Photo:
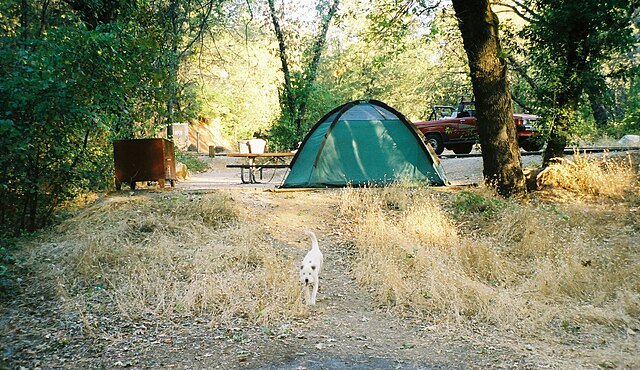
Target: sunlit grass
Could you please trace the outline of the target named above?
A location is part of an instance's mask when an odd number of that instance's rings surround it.
[[[54,244],[39,249],[36,259],[50,261],[48,273],[72,304],[90,304],[95,301],[106,302],[108,307],[127,317],[153,316],[167,318],[186,315],[202,315],[210,317],[212,322],[225,322],[239,317],[254,322],[268,322],[306,313],[300,298],[299,285],[296,278],[294,257],[283,252],[260,227],[244,221],[231,200],[223,194],[208,194],[203,196],[169,195],[111,198],[97,202],[57,228],[61,236]]]
[[[538,175],[538,185],[542,187],[551,187],[563,189],[581,196],[595,196],[621,199],[630,193],[636,186],[638,180],[637,173],[631,156],[612,156],[607,153],[601,158],[575,152],[572,160],[565,159],[551,165]]]
[[[459,322],[470,319],[483,321],[502,327],[518,327],[524,330],[545,327],[554,322],[578,322],[623,327],[637,321],[640,304],[640,258],[638,252],[640,221],[637,216],[637,198],[628,194],[638,194],[637,175],[630,161],[594,161],[578,156],[569,170],[563,171],[556,186],[573,184],[574,201],[555,204],[536,200],[510,201],[499,198],[484,188],[437,196],[437,192],[402,185],[383,189],[347,189],[342,193],[341,208],[343,219],[351,221],[357,254],[354,262],[353,277],[371,292],[378,303],[393,310]],[[597,197],[620,200],[615,206],[580,199]]]
[[[634,161],[625,159],[611,164],[576,158],[553,189],[561,189],[567,194],[560,201],[544,192],[519,200],[502,199],[485,188],[441,192],[411,184],[374,188],[346,189],[339,193],[338,229],[342,239],[329,249],[355,245],[348,272],[378,306],[395,312],[450,323],[480,322],[522,332],[555,325],[558,330],[593,324],[615,329],[637,326],[640,315],[640,261],[637,242],[640,232],[638,184]],[[168,193],[151,193],[137,196],[111,196],[100,199],[73,214],[34,248],[30,263],[53,288],[70,308],[87,312],[106,311],[130,318],[150,316],[167,319],[193,315],[209,317],[216,324],[240,319],[266,324],[308,315],[296,275],[295,262],[300,256],[272,237],[262,220],[247,214],[241,203],[222,193],[195,195]],[[582,182],[590,185],[567,189],[559,185]],[[602,181],[586,180],[594,176]]]

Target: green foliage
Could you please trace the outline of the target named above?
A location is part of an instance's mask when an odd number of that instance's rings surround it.
[[[394,5],[390,2],[379,2],[371,1],[367,7],[358,2],[342,2],[344,7],[333,32],[343,36],[328,39],[328,49],[319,70],[318,78],[313,86],[296,90],[307,96],[307,113],[301,126],[302,136],[296,134],[293,118],[288,116],[285,111],[270,131],[270,141],[288,147],[300,140],[321,117],[331,109],[348,101],[362,99],[376,99],[386,102],[406,115],[410,121],[427,120],[432,104],[456,104],[462,96],[470,95],[471,87],[460,35],[453,16],[449,10],[433,14],[428,22],[423,21],[429,13],[423,4],[414,4],[410,14],[398,14],[398,19],[391,19],[400,9],[396,7],[394,12],[388,12]],[[370,8],[374,8],[376,12],[369,12]]]
[[[404,19],[408,32],[405,36],[400,37],[402,33],[396,34],[398,38],[392,43],[381,42],[375,35],[377,26],[362,21],[362,9],[351,11],[353,19],[342,17],[340,33],[357,35],[357,43],[350,40],[335,40],[329,49],[341,51],[328,55],[323,65],[317,88],[312,96],[313,100],[333,102],[321,96],[332,96],[334,104],[325,107],[324,113],[331,108],[350,100],[365,99],[376,99],[386,102],[403,113],[412,121],[427,119],[433,104],[456,104],[461,96],[470,94],[471,88],[461,39],[452,13],[440,12],[434,15],[428,25],[423,23],[415,16]],[[369,17],[369,22],[374,22],[373,18]]]
[[[223,49],[217,48],[213,41],[205,42],[197,63],[186,63],[182,69],[182,74],[188,79],[197,82],[197,94],[198,114],[209,119],[227,139],[234,142],[239,139],[251,139],[258,133],[267,132],[279,113],[277,88],[273,83],[277,73],[277,59],[266,49],[260,46],[267,36],[257,30],[250,30],[247,35],[249,44],[245,45],[239,34],[231,33],[222,35],[219,41],[230,46]],[[202,78],[202,69],[208,71],[207,78]]]
[[[506,201],[493,196],[488,196],[477,192],[463,191],[456,197],[454,204],[456,210],[458,214],[466,215],[469,214],[477,214],[485,216],[489,216],[494,215],[506,207]]]
[[[319,1],[316,7],[317,15],[310,29],[315,30],[311,34],[301,28],[285,31],[282,26],[286,13],[280,16],[280,10],[276,9],[273,0],[269,0],[269,13],[275,37],[278,42],[278,52],[284,80],[279,90],[279,100],[281,112],[281,117],[275,122],[274,126],[284,126],[282,131],[276,128],[271,135],[271,141],[284,144],[285,139],[290,140],[287,146],[292,148],[304,138],[303,122],[308,119],[307,109],[310,98],[317,80],[322,55],[325,51],[328,31],[333,18],[338,8],[339,0],[331,0]],[[293,131],[293,137],[280,136],[280,132],[285,134]]]
[[[175,154],[176,156],[176,160],[185,164],[190,172],[194,173],[205,172],[208,168],[208,164],[200,159],[198,157],[187,152],[184,152],[180,150],[176,150]]]
[[[632,9],[630,0],[617,0],[604,4],[598,1],[568,2],[558,2],[546,0],[533,0],[531,5],[535,5],[538,21],[532,22],[522,33],[529,41],[531,46],[529,50],[530,56],[539,72],[537,75],[546,91],[560,93],[586,90],[595,93],[602,93],[605,84],[601,63],[617,53],[628,51],[633,41],[630,19]]]
[[[111,182],[111,139],[148,135],[155,131],[153,118],[157,115],[156,104],[163,98],[162,87],[163,73],[155,68],[152,63],[157,56],[155,40],[135,23],[112,23],[88,30],[76,19],[69,17],[67,22],[46,30],[37,38],[5,37],[0,52],[1,73],[0,78],[0,164],[5,170],[0,176],[0,229],[16,231],[33,230],[47,224],[59,204],[87,191],[105,189]]]
[[[271,147],[276,150],[291,150],[296,148],[296,143],[302,140],[299,136],[294,123],[290,120],[287,120],[286,117],[282,117],[270,128],[268,139]]]
[[[636,0],[619,0],[604,2],[592,0],[579,2],[560,2],[549,0],[529,0],[524,2],[521,9],[532,20],[519,33],[526,42],[522,49],[526,53],[517,72],[527,84],[516,84],[519,96],[528,98],[531,107],[546,119],[552,129],[558,128],[560,136],[593,134],[593,118],[584,115],[593,103],[606,104],[611,112],[615,111],[610,91],[613,80],[629,76],[630,68],[629,55],[635,41],[632,15],[638,4]],[[530,93],[522,93],[526,86],[530,89]]]
[[[640,134],[640,75],[636,74],[629,84],[628,94],[626,94],[627,99],[625,102],[625,107],[620,124],[616,127],[612,134],[617,137],[626,134]]]

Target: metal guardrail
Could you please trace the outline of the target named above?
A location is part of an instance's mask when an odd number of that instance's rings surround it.
[[[609,152],[632,151],[640,151],[640,147],[618,146],[614,146],[610,147],[592,147],[570,148],[564,150],[564,154],[572,155],[576,152],[585,153],[598,153]],[[480,153],[472,153],[468,154],[442,154],[438,157],[443,158],[461,158],[480,157],[483,155]],[[542,155],[543,151],[538,151],[528,152],[524,151],[526,152],[521,152],[521,156]]]

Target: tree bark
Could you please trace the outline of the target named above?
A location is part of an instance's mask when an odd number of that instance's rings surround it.
[[[498,32],[498,19],[487,0],[477,1],[453,0],[453,4],[458,21],[469,63],[477,113],[477,126],[483,157],[483,173],[485,184],[495,188],[502,196],[511,196],[526,192],[526,187],[513,117],[513,109],[507,75],[507,65],[502,52]]]
[[[295,130],[295,143],[303,137],[302,130],[302,122],[306,113],[309,92],[314,83],[317,78],[317,72],[321,56],[325,45],[327,32],[331,21],[336,12],[339,5],[339,0],[332,0],[326,15],[323,16],[320,22],[318,32],[309,50],[311,57],[308,66],[303,66],[304,72],[304,80],[294,82],[291,73],[284,34],[277,16],[275,7],[274,0],[268,0],[269,10],[275,36],[278,41],[278,52],[281,63],[284,80],[283,91],[281,98],[281,104],[288,113]]]
[[[291,74],[289,70],[289,66],[288,55],[286,51],[286,45],[281,27],[278,19],[276,15],[275,5],[273,0],[268,0],[268,4],[270,12],[272,24],[274,28],[274,32],[277,40],[278,40],[279,52],[279,56],[284,79],[284,99],[288,107],[293,114],[293,108],[295,104],[293,97]]]
[[[330,23],[337,10],[339,4],[339,0],[334,0],[330,6],[328,13],[322,20],[320,30],[312,47],[312,60],[309,66],[305,86],[306,84],[307,89],[313,85],[317,77],[317,72],[321,55],[326,41],[326,37]],[[302,137],[301,126],[302,128],[302,119],[306,113],[308,94],[308,89],[300,103],[295,123],[296,133],[299,137]]]

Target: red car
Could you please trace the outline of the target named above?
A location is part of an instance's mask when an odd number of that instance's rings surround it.
[[[428,121],[415,122],[414,124],[425,136],[427,141],[438,155],[442,153],[446,147],[457,154],[466,154],[470,153],[474,144],[478,142],[474,101],[462,101],[457,108],[450,106],[434,106]],[[532,122],[536,120],[538,116],[527,114],[513,114],[516,126],[519,146],[526,151],[537,151],[543,148],[544,140]]]

